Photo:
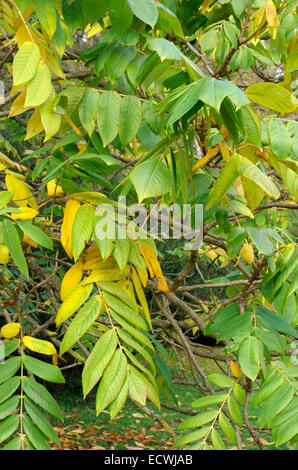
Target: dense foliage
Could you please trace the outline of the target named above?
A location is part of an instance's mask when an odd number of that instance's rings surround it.
[[[68,363],[82,365],[82,389],[85,397],[96,387],[96,414],[108,408],[113,419],[129,398],[146,411],[146,399],[160,409],[160,393],[165,392],[172,407],[178,407],[166,350],[172,348],[180,365],[179,354],[187,354],[193,379],[188,383],[199,392],[191,414],[178,426],[188,431],[174,443],[174,448],[203,449],[241,448],[245,431],[262,450],[261,430],[269,434],[277,447],[297,449],[298,437],[296,344],[297,304],[297,248],[295,241],[298,141],[296,74],[298,59],[297,0],[0,0],[1,75],[4,93],[1,103],[0,206],[1,333],[0,354],[0,441],[4,449],[50,449],[50,442],[59,443],[51,418],[63,419],[58,404],[46,387],[46,382],[64,383],[61,367]],[[128,207],[141,202],[145,208],[190,204],[193,218],[197,205],[204,205],[201,245],[195,249],[165,240],[156,242],[147,234],[145,219],[138,233],[132,223]],[[207,374],[199,361],[201,356],[217,362],[222,373]],[[125,213],[118,212],[113,226],[107,220],[122,195]],[[167,274],[162,263],[165,254],[180,269]],[[214,348],[200,345],[203,334],[221,346]],[[252,425],[248,410],[259,417]]]

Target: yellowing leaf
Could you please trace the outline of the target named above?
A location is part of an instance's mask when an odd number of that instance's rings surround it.
[[[230,363],[231,370],[235,378],[240,378],[242,376],[242,372],[240,367],[235,362],[231,360]]]
[[[35,106],[33,107],[39,106],[45,102],[51,94],[52,90],[51,77],[49,69],[45,63],[39,63],[37,71],[35,75],[28,84],[26,98],[25,102],[25,106]]]
[[[36,73],[40,59],[40,51],[37,45],[30,41],[23,44],[17,53],[14,59],[13,64],[13,79],[14,85],[19,85],[24,83],[32,79]]]
[[[29,207],[20,207],[20,210],[23,212],[17,213],[13,213],[11,214],[11,218],[14,220],[28,220],[32,219],[38,215],[38,211]]]
[[[63,223],[61,229],[61,243],[69,258],[73,257],[71,238],[72,234],[72,227],[75,215],[80,206],[80,203],[72,199],[69,199],[66,204],[65,209]]]
[[[290,91],[278,84],[272,83],[263,82],[251,85],[246,88],[245,92],[248,98],[252,101],[262,106],[281,113],[282,114],[294,112],[298,105],[294,102],[292,93]]]
[[[38,339],[30,336],[24,336],[22,341],[23,341],[24,346],[31,350],[32,351],[39,353],[48,355],[52,355],[57,354],[57,352],[55,346],[51,343],[47,341]]]
[[[151,277],[156,277],[157,281],[157,287],[160,291],[165,292],[169,292],[168,286],[166,281],[164,277],[158,260],[155,252],[152,248],[145,244],[141,243],[140,242],[140,247]]]
[[[83,286],[79,284],[75,287],[65,299],[60,307],[57,313],[56,321],[56,325],[59,326],[75,312],[88,298],[92,292],[93,284],[88,284],[87,286]]]
[[[57,179],[51,179],[47,184],[47,190],[48,196],[52,197],[61,198],[59,197],[63,198],[65,196],[65,192],[63,191],[62,187],[57,184]]]
[[[67,297],[80,282],[82,278],[83,274],[83,264],[82,260],[80,260],[71,267],[65,274],[61,284],[60,296],[62,301]]]
[[[276,36],[277,29],[280,25],[279,17],[278,16],[275,5],[272,0],[267,0],[265,7],[266,9],[266,17],[268,24],[270,33],[274,40]]]
[[[249,264],[253,264],[254,260],[254,251],[252,245],[245,243],[242,248],[241,253],[244,260]]]
[[[20,323],[8,323],[1,328],[1,334],[3,337],[8,339],[17,336],[20,330]]]
[[[8,263],[9,257],[9,251],[6,245],[2,244],[0,246],[0,264],[5,265]]]
[[[132,279],[135,290],[139,299],[141,305],[144,311],[145,316],[150,326],[150,328],[152,328],[151,319],[149,310],[146,298],[140,281],[136,271],[133,268],[132,273]]]
[[[6,175],[5,182],[8,190],[14,193],[13,201],[20,207],[24,207],[24,206],[28,205],[37,211],[38,206],[36,201],[31,191],[31,187],[10,173]]]
[[[31,239],[28,235],[24,233],[23,242],[24,242],[31,246],[35,248],[37,247],[37,243]]]

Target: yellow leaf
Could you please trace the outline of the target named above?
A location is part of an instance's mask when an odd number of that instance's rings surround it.
[[[8,173],[5,179],[6,186],[8,190],[14,193],[13,201],[20,207],[23,207],[28,205],[37,211],[38,206],[36,201],[31,191],[31,187],[12,174]]]
[[[66,114],[64,114],[64,117],[67,122],[74,130],[77,134],[78,135],[81,137],[83,137],[83,135],[81,131],[73,122],[70,117]]]
[[[2,244],[0,246],[0,264],[2,265],[6,265],[8,263],[9,259],[9,251],[6,245]]]
[[[43,125],[41,120],[40,109],[36,107],[34,112],[30,118],[27,124],[27,132],[26,136],[24,140],[28,140],[42,132],[44,131]]]
[[[28,168],[24,167],[26,166],[21,165],[18,163],[11,160],[11,159],[1,152],[0,153],[0,163],[4,164],[6,168],[7,167],[12,168],[17,170],[21,172],[22,171],[28,171]]]
[[[17,336],[20,330],[20,323],[8,323],[1,328],[1,334],[3,337],[8,339]]]
[[[140,247],[151,277],[156,277],[157,281],[157,287],[160,291],[165,292],[169,292],[168,286],[166,281],[164,277],[158,260],[155,252],[152,248],[145,244],[141,243],[140,242]]]
[[[57,352],[55,346],[51,343],[47,341],[38,339],[30,336],[24,336],[22,341],[23,341],[24,346],[31,350],[32,351],[39,353],[48,355],[52,355],[57,354]]]
[[[205,166],[217,153],[219,148],[219,144],[218,144],[213,147],[208,149],[207,154],[197,162],[196,163],[193,168],[192,171],[193,174],[199,169]]]
[[[52,197],[61,198],[59,197],[63,198],[65,196],[65,192],[63,191],[62,187],[57,184],[57,179],[51,179],[47,184],[47,190],[48,196]]]
[[[249,264],[253,264],[254,260],[254,252],[253,248],[250,244],[246,243],[245,243],[242,248],[241,253],[244,260]]]
[[[136,267],[137,271],[138,274],[140,279],[143,286],[144,287],[148,286],[147,285],[148,279],[148,273],[146,268],[142,269],[138,267]]]
[[[240,378],[242,376],[242,372],[240,367],[235,362],[231,360],[230,363],[231,370],[235,378]]]
[[[56,321],[56,325],[59,326],[66,320],[87,300],[91,293],[94,284],[88,284],[87,286],[83,286],[79,284],[73,289],[63,302],[61,306],[57,313]]]
[[[25,107],[26,89],[24,89],[17,97],[13,102],[11,106],[10,111],[8,117],[12,117],[23,113],[29,109],[31,108]]]
[[[61,243],[69,258],[73,257],[71,240],[72,228],[73,223],[75,215],[80,206],[80,203],[72,199],[69,199],[66,204],[65,209],[63,223],[61,229]]]
[[[65,274],[61,284],[60,296],[62,301],[67,297],[80,282],[82,278],[83,274],[83,265],[82,260],[80,260],[71,267]]]
[[[22,207],[18,208],[22,211],[19,213],[13,213],[11,214],[11,218],[14,220],[30,220],[37,216],[38,215],[38,211],[29,207],[24,206],[26,207]]]

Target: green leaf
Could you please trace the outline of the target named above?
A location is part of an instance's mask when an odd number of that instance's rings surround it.
[[[140,344],[120,329],[119,330],[118,328],[117,333],[122,340],[123,341],[128,345],[132,347],[147,361],[151,368],[153,374],[155,375],[156,371],[156,368],[152,359],[152,358],[147,350]]]
[[[126,401],[128,394],[128,377],[126,377],[126,378],[121,388],[121,389],[116,397],[110,404],[110,416],[112,420],[120,411],[123,407]]]
[[[15,56],[13,63],[13,83],[15,87],[29,81],[33,78],[37,71],[38,66],[40,59],[40,51],[38,46],[32,42],[28,41],[21,46],[19,50]]]
[[[39,228],[28,221],[19,220],[18,219],[17,224],[21,229],[23,232],[27,234],[30,238],[38,244],[48,249],[53,249],[53,243],[49,236],[45,233]]]
[[[160,38],[153,38],[148,41],[148,46],[150,50],[157,52],[160,57],[161,61],[165,60],[166,59],[177,60],[181,60],[181,54],[179,50],[174,43],[167,40],[168,39]]]
[[[45,437],[38,428],[27,415],[23,415],[23,424],[25,433],[27,434],[30,440],[34,446],[36,450],[50,450],[51,448],[47,441]]]
[[[130,323],[135,327],[147,332],[148,327],[144,319],[130,307],[115,296],[108,293],[104,293],[104,297],[105,301],[108,306],[113,311],[117,313],[117,315],[123,317],[126,321]]]
[[[253,336],[249,336],[242,341],[240,345],[238,353],[238,357],[241,369],[243,373],[253,381],[255,380],[258,374],[260,365],[259,343],[258,339]]]
[[[218,422],[220,427],[226,436],[232,444],[237,445],[237,439],[235,431],[231,423],[224,413],[222,411],[219,416]]]
[[[120,115],[119,130],[119,135],[123,148],[136,136],[141,122],[141,104],[140,100],[136,97],[124,97],[121,101]]]
[[[206,210],[208,210],[220,201],[221,201],[224,196],[233,184],[239,175],[240,166],[241,158],[238,154],[234,154],[226,165],[221,172],[216,182],[210,191],[209,196],[207,201]]]
[[[156,26],[156,28],[166,32],[170,34],[174,33],[177,36],[183,39],[184,38],[184,34],[180,23],[177,17],[171,10],[164,5],[160,3],[157,3],[156,5],[158,9],[158,13],[159,17]]]
[[[117,349],[112,358],[102,377],[97,393],[96,398],[96,413],[97,415],[107,407],[116,397],[120,391],[126,377],[127,373],[127,362],[126,358],[121,349]]]
[[[108,80],[112,83],[124,74],[130,62],[132,62],[136,55],[137,50],[135,46],[128,47],[123,45],[119,45],[111,51],[111,53],[105,62],[105,66],[107,74]]]
[[[262,253],[268,255],[272,254],[274,251],[274,246],[268,237],[265,230],[260,227],[257,228],[253,227],[249,227],[248,226],[247,231],[251,239],[256,246],[260,253]]]
[[[99,132],[103,142],[104,147],[108,144],[114,140],[118,133],[120,112],[121,101],[121,97],[115,92],[105,92],[100,96],[98,104],[97,120]]]
[[[208,427],[204,428],[202,428],[197,430],[190,433],[188,433],[182,436],[174,443],[173,448],[175,449],[191,442],[197,441],[206,435],[208,431]]]
[[[105,333],[102,336],[97,342],[87,360],[84,367],[82,375],[82,381],[84,397],[92,390],[101,377],[106,367],[110,361],[113,355],[117,345],[117,338],[115,334],[114,330],[110,330]]]
[[[21,358],[19,357],[14,357],[7,359],[4,363],[0,364],[0,384],[6,381],[15,375],[15,374],[20,367],[21,363]]]
[[[19,415],[14,415],[7,418],[3,421],[0,424],[0,443],[1,443],[10,437],[17,429],[19,425]]]
[[[82,99],[79,106],[79,115],[81,124],[88,133],[90,137],[95,128],[95,124],[97,115],[99,96],[98,92],[93,88],[86,88]]]
[[[141,4],[138,0],[127,0],[127,2],[130,8],[136,17],[138,18],[145,23],[150,25],[153,28],[158,18],[158,11],[155,3],[154,0],[143,0]]]
[[[277,119],[271,119],[269,126],[269,133],[271,142],[272,150],[279,160],[283,160],[288,157],[289,157],[291,149],[291,143],[290,134],[286,126],[281,120]]]
[[[10,398],[0,405],[0,420],[2,420],[14,412],[17,408],[19,404],[20,398],[19,394]]]
[[[112,24],[115,29],[120,33],[126,31],[131,24],[133,19],[133,14],[126,1],[127,0],[110,0],[109,7],[109,16]]]
[[[18,339],[13,339],[9,341],[4,343],[4,357],[8,356],[9,355],[15,351],[19,346],[20,344],[20,340]],[[1,361],[3,359],[1,355],[0,358]],[[2,352],[1,348],[0,348],[1,354]]]
[[[167,118],[166,122],[166,126],[168,127],[175,123],[179,119],[185,115],[198,101],[199,97],[199,91],[201,86],[199,81],[194,83],[193,83],[188,86],[184,87],[182,91],[177,97],[177,99],[170,108],[170,111]],[[171,99],[167,102],[170,104],[173,104]],[[177,96],[173,93],[173,97]]]
[[[271,423],[269,422],[279,414],[291,401],[293,397],[294,393],[294,389],[293,385],[286,383],[276,390],[265,402],[258,419],[258,425],[262,428]]]
[[[76,315],[70,324],[63,338],[60,348],[60,355],[64,354],[71,346],[83,336],[88,329],[94,322],[98,316],[100,312],[101,308],[101,301],[100,296],[95,296],[90,299]]]
[[[225,387],[223,388],[229,387],[229,388],[233,386],[234,384],[234,380],[231,378],[225,375],[217,373],[213,373],[209,375],[208,376],[208,380],[215,385],[219,387]]]
[[[240,409],[236,401],[233,396],[230,395],[228,399],[228,408],[231,416],[233,420],[238,426],[242,427],[243,423]]]
[[[236,16],[239,17],[241,16],[245,9],[245,1],[243,0],[231,0],[233,10]]]
[[[48,99],[50,95],[52,90],[51,77],[49,69],[46,64],[43,63],[38,65],[37,71],[35,75],[29,82],[27,87],[27,91],[25,103],[25,107],[37,107],[44,103]]]
[[[56,30],[57,18],[55,0],[47,0],[46,2],[42,0],[34,0],[34,8],[39,20],[41,25],[45,30],[52,38]]]
[[[193,416],[187,419],[180,424],[179,424],[178,428],[181,429],[187,429],[195,427],[203,426],[203,425],[208,423],[213,420],[217,416],[218,412],[218,410],[211,410],[195,416]]]
[[[220,435],[216,430],[217,429],[213,428],[210,435],[213,446],[215,450],[226,450],[226,447]]]
[[[280,446],[288,441],[297,435],[298,430],[297,427],[297,415],[295,415],[290,418],[275,430],[274,428],[273,431],[273,437],[275,440],[276,446]]]
[[[295,72],[295,71],[298,67],[298,41],[296,37],[295,39],[295,41],[292,45],[287,57],[287,72]]]
[[[151,343],[147,337],[140,331],[135,328],[129,323],[123,319],[123,317],[119,315],[115,312],[111,312],[113,317],[126,331],[128,333],[142,345],[145,346],[153,350],[153,347]]]
[[[146,403],[146,388],[143,381],[141,381],[139,377],[130,369],[130,372],[128,376],[128,391],[131,398],[133,400],[143,405],[147,404]]]
[[[245,124],[246,140],[254,145],[259,149],[262,149],[261,132],[261,127],[260,122],[258,116],[250,105],[242,107],[239,111],[242,115],[242,119]]]
[[[22,441],[20,437],[18,436],[8,442],[1,450],[21,450],[22,448]]]
[[[218,80],[210,77],[199,80],[198,82],[200,86],[199,89],[198,98],[211,107],[216,109],[219,113],[223,101],[227,96],[235,105],[237,111],[240,108],[249,104],[249,100],[247,99],[245,95],[237,86],[230,82],[226,81]]]
[[[65,383],[65,380],[58,366],[51,364],[45,362],[30,356],[24,355],[24,365],[28,371],[34,375],[43,379],[49,382],[60,383]]]
[[[62,420],[62,417],[60,409],[56,401],[43,385],[40,384],[28,377],[23,377],[22,383],[23,385],[23,389],[26,395],[35,403],[44,409],[59,420]]]
[[[29,279],[29,275],[28,266],[24,255],[22,249],[19,236],[17,230],[14,225],[10,220],[5,219],[2,223],[3,234],[3,238],[5,243],[9,250],[10,254],[16,265],[21,272],[25,277],[25,278]]]
[[[130,179],[134,185],[138,196],[139,203],[149,197],[157,197],[170,191],[171,187],[171,175],[169,170],[161,156],[155,156],[157,157],[150,158],[136,166],[130,173]]]
[[[265,308],[266,307],[258,306],[257,309],[257,315],[260,315],[267,323],[269,327],[274,328],[278,331],[279,331],[291,337],[293,337],[297,338],[297,333],[295,329],[283,318],[270,310]]]
[[[25,408],[32,420],[35,424],[40,430],[45,435],[59,446],[60,446],[60,442],[56,433],[45,417],[42,413],[39,408],[34,405],[34,403],[25,396],[24,399]]]
[[[129,257],[131,242],[129,239],[118,239],[116,243],[113,251],[113,255],[121,271],[123,271],[123,270],[127,264]]]
[[[265,83],[257,83],[250,86],[246,88],[245,92],[248,98],[252,101],[262,106],[281,113],[282,115],[286,113],[290,113],[294,111],[297,107],[297,105],[293,103],[292,95],[290,91],[278,84],[263,82]]]
[[[88,242],[91,236],[93,228],[95,213],[94,207],[90,204],[85,204],[80,206],[75,215],[72,227],[72,248],[75,262],[78,259],[81,253],[85,246],[85,242]]]
[[[216,405],[225,401],[227,397],[227,393],[221,393],[223,394],[212,395],[200,398],[194,401],[191,406],[194,408],[201,408]]]

